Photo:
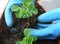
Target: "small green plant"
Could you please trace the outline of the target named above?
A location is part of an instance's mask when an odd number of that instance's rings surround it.
[[[28,29],[30,28],[25,28],[24,30],[24,34],[25,36],[22,41],[17,41],[17,43],[15,44],[31,44],[38,39],[36,38],[38,37],[32,36],[31,35],[31,30]]]
[[[23,4],[19,6],[17,5],[13,5],[11,9],[11,11],[15,13],[16,18],[27,18],[29,23],[29,17],[33,16],[31,15],[35,15],[39,12],[38,11],[35,7],[33,0],[23,0]],[[17,41],[17,43],[15,44],[31,44],[38,39],[36,38],[38,37],[32,36],[31,35],[31,30],[28,29],[30,28],[25,28],[23,34],[24,32],[24,37],[22,41]]]
[[[34,14],[36,15],[38,13],[37,9],[36,9],[33,1],[31,0],[23,0],[23,4],[21,6],[15,5],[12,6],[11,11],[14,12],[16,17],[19,18],[28,18]]]

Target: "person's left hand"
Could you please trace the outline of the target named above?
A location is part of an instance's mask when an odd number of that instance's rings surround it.
[[[12,5],[16,4],[17,5],[22,5],[22,4],[24,0],[10,0],[5,10],[5,11],[4,15],[6,24],[8,27],[12,27],[13,25],[13,20],[12,13],[10,9],[11,9]],[[32,0],[32,3],[35,3],[35,0]]]

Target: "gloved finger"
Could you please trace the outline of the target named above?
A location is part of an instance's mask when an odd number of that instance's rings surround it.
[[[31,29],[31,35],[33,36],[44,37],[49,36],[53,38],[58,38],[56,37],[60,36],[60,22],[55,24],[54,24],[46,28],[42,29],[35,29],[31,28],[30,31]]]
[[[40,27],[45,28],[53,24],[44,24],[38,23],[37,26]]]
[[[60,8],[56,8],[58,9],[54,9],[43,14],[38,17],[38,21],[43,22],[50,22],[55,20],[59,20],[60,18]]]
[[[46,28],[51,25],[53,24],[45,24],[47,25],[43,24],[42,27],[39,23],[38,25],[38,28],[42,29]],[[45,36],[43,37],[37,37],[40,39],[57,39],[51,36]],[[57,20],[52,23],[55,24],[59,22],[60,22],[60,20]]]
[[[12,13],[10,9],[12,5],[16,4],[20,4],[19,5],[23,2],[19,0],[15,1],[13,0],[11,1],[10,1],[6,8],[6,9],[4,14],[6,15],[4,15],[6,23],[8,27],[12,27],[13,25],[13,20]]]
[[[55,20],[57,21],[53,21],[53,24],[55,24],[59,22],[60,22],[60,20]]]
[[[6,24],[8,27],[12,27],[13,25],[13,19],[12,14],[10,10],[6,9],[5,12],[5,17],[4,15]]]
[[[60,20],[56,20],[55,22],[54,20],[52,24],[47,24],[37,23],[37,26],[40,28],[44,28],[48,27],[53,24],[55,24],[59,22],[60,22]]]

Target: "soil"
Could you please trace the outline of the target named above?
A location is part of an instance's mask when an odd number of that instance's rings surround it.
[[[38,23],[37,18],[39,15],[41,15],[42,13],[45,13],[45,12],[41,6],[38,5],[37,3],[35,4],[37,9],[38,9],[38,14],[37,15],[34,15],[30,17],[29,21],[25,18],[25,19],[19,19],[15,17],[14,13],[13,13],[13,20],[14,20],[14,24],[13,27],[10,28],[6,26],[5,20],[4,17],[3,17],[2,28],[3,28],[3,32],[2,33],[3,33],[1,39],[0,39],[0,44],[16,44],[16,41],[18,41],[18,40],[22,40],[24,36],[23,31],[24,28],[28,27],[28,28],[37,28],[36,23]],[[39,39],[37,41],[33,42],[33,44],[57,44],[57,40],[39,40]],[[15,32],[13,31],[14,27],[19,30],[19,32]],[[4,16],[4,15],[3,16]]]

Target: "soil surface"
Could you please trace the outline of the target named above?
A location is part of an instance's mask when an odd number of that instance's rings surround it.
[[[16,41],[21,40],[22,40],[24,36],[23,31],[23,29],[27,27],[30,28],[37,28],[36,23],[38,23],[37,18],[37,17],[43,13],[45,13],[45,12],[41,6],[40,7],[37,3],[35,4],[37,9],[38,9],[38,14],[36,15],[31,16],[29,19],[29,22],[26,18],[24,19],[19,19],[15,17],[14,13],[13,12],[13,17],[14,23],[13,27],[10,28],[6,26],[5,20],[3,16],[3,20],[2,25],[3,31],[3,36],[1,38],[3,39],[0,40],[0,44],[16,44]],[[32,43],[34,44],[57,44],[57,40],[40,40],[39,39],[36,41]],[[19,32],[15,32],[13,31],[14,27],[19,30]]]

